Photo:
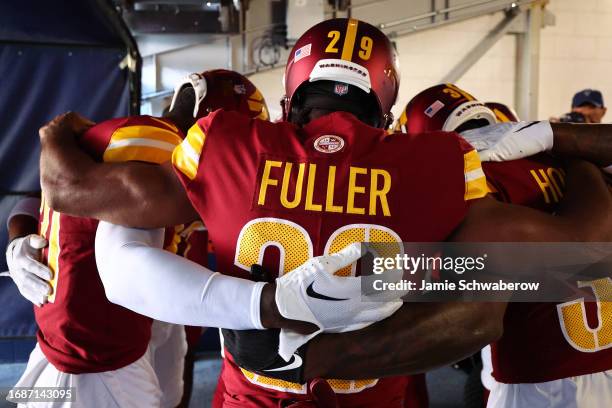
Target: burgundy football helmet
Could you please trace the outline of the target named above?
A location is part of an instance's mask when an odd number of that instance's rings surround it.
[[[466,127],[472,128],[484,126],[496,123],[496,118],[494,113],[482,103],[478,101],[469,93],[452,84],[441,84],[429,88],[421,92],[411,99],[402,113],[393,130],[408,133],[417,133],[429,131],[458,131],[467,130]]]
[[[193,73],[186,77],[176,86],[170,109],[173,109],[179,93],[185,87],[192,86],[195,93],[195,103],[193,113],[194,118],[199,119],[218,109],[232,110],[241,112],[253,118],[269,120],[269,114],[267,106],[262,94],[251,81],[244,76],[234,71],[218,69],[197,73]]]
[[[498,122],[516,122],[520,121],[515,111],[509,106],[505,104],[496,102],[486,102],[485,105],[486,106],[493,111],[495,115]]]
[[[387,127],[392,121],[391,109],[397,98],[400,78],[398,57],[394,47],[385,34],[375,27],[365,22],[354,19],[338,18],[324,21],[307,30],[298,40],[290,53],[284,76],[285,95],[281,103],[283,110],[283,119],[287,120],[291,114],[296,92],[304,84],[317,81],[329,81],[352,85],[367,93],[372,93],[380,110],[380,127]]]

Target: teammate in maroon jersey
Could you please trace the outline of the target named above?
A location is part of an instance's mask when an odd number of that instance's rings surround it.
[[[609,231],[608,220],[601,224],[612,203],[597,168],[581,161],[567,173],[568,192],[580,196],[581,204],[567,207],[560,218],[486,199],[486,184],[476,152],[455,134],[440,132],[438,137],[419,135],[384,135],[398,88],[394,51],[388,39],[374,26],[351,19],[334,19],[315,26],[299,40],[291,54],[285,77],[287,96],[285,106],[288,119],[301,127],[285,122],[274,124],[248,120],[230,112],[216,112],[193,127],[182,145],[172,154],[176,174],[163,167],[127,164],[117,167],[94,163],[69,146],[57,146],[71,131],[70,116],[42,130],[43,162],[52,162],[66,179],[79,182],[71,187],[55,184],[51,165],[43,170],[43,185],[55,194],[53,205],[78,213],[95,213],[102,219],[133,226],[156,227],[196,218],[199,214],[208,225],[223,272],[246,277],[251,264],[274,265],[281,275],[315,254],[336,252],[353,241],[440,241],[450,236],[458,240],[490,239],[485,226],[492,223],[514,240],[552,237],[603,238]],[[473,352],[498,336],[500,328],[483,318],[484,314],[504,314],[505,305],[444,304],[404,307],[388,320],[354,333],[321,336],[308,348],[305,377],[356,378],[367,372],[376,377],[410,372],[406,365],[423,370]],[[228,354],[222,376],[226,406],[277,406],[279,402],[309,399],[304,383],[277,380],[240,369]],[[340,381],[329,380],[343,406],[400,406],[405,386],[395,378]],[[118,229],[106,225],[104,235],[117,237],[128,234],[138,245],[109,245],[99,255],[112,266],[112,255],[122,254],[132,268],[139,268],[138,253],[158,254],[164,268],[179,267],[196,283],[195,267],[153,251],[154,240],[134,230]],[[93,202],[75,206],[66,200],[67,193],[85,197],[97,190],[75,171],[63,167],[68,158],[79,161],[78,170],[144,182],[133,188],[110,192],[114,208],[102,208]],[[214,304],[186,306],[191,285],[179,285],[168,291],[153,282],[146,289],[155,289],[151,307],[171,299],[181,311],[214,312]],[[554,150],[563,154],[568,139],[574,141],[574,136],[559,126],[555,135]],[[275,296],[275,284],[267,284],[261,293],[262,317]],[[350,347],[348,341],[363,338],[370,344],[377,338],[381,341],[375,348]],[[596,151],[589,157],[609,163],[610,152]],[[392,350],[397,338],[404,346],[393,357],[380,349]],[[140,269],[162,273],[152,264],[140,262]],[[221,279],[214,287],[234,285],[235,280]],[[304,296],[323,296],[310,285]],[[211,282],[211,276],[201,271],[200,282]],[[228,309],[225,314],[244,321],[244,317]],[[281,277],[276,284],[284,285],[289,278]],[[205,296],[214,296],[208,285]],[[219,295],[216,300],[231,308]],[[591,186],[583,192],[585,179]],[[279,251],[263,251],[273,246]],[[341,344],[348,352],[338,352]],[[284,297],[280,289],[275,298]],[[154,175],[156,182],[145,181]]]
[[[41,209],[40,234],[50,242],[43,252],[43,262],[50,267],[53,278],[37,280],[41,300],[34,310],[39,329],[38,344],[31,357],[26,371],[16,386],[55,386],[57,381],[77,387],[80,397],[89,404],[106,404],[114,397],[121,406],[140,405],[174,407],[180,402],[182,393],[183,361],[186,349],[184,328],[157,321],[151,328],[151,319],[123,308],[108,301],[95,264],[94,241],[98,221],[90,218],[79,218],[53,211],[43,202]],[[169,160],[174,147],[182,141],[185,131],[199,118],[220,107],[239,110],[254,117],[267,118],[267,109],[261,93],[244,77],[232,71],[214,70],[198,74],[193,74],[177,88],[170,113],[163,118],[138,116],[108,120],[91,128],[80,137],[79,144],[98,162],[138,161],[158,164]],[[168,228],[164,247],[174,253],[179,253],[191,260],[203,261],[206,247],[191,248],[203,234],[201,221],[192,225]],[[37,236],[28,236],[20,243],[25,244]],[[100,391],[106,386],[110,394]]]
[[[504,320],[504,334],[492,347],[493,376],[499,382],[490,384],[493,389],[490,406],[549,406],[555,399],[554,406],[594,403],[598,406],[607,405],[611,402],[607,393],[584,393],[587,387],[599,388],[612,385],[604,380],[610,375],[606,372],[612,368],[612,348],[602,345],[582,348],[577,340],[567,333],[574,333],[584,321],[599,322],[599,328],[592,336],[603,339],[612,329],[606,325],[606,306],[602,303],[594,304],[588,303],[579,311],[570,312],[567,304],[535,303],[509,303]],[[556,211],[564,193],[564,171],[559,161],[546,154],[540,154],[529,158],[506,162],[483,162],[483,169],[499,200],[551,212]],[[402,118],[407,118],[412,131],[436,130],[440,123],[447,122],[453,117],[452,107],[477,102],[470,94],[452,84],[444,84],[421,92],[410,101],[402,114]],[[518,122],[518,117],[510,108],[498,103],[487,103],[499,122]],[[453,124],[456,128],[473,128],[479,125],[472,117],[465,116]],[[451,108],[442,108],[430,116],[424,108],[437,103]],[[564,388],[563,396],[560,400],[552,394]]]

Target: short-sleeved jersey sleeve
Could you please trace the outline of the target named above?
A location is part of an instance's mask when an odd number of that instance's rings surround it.
[[[172,162],[174,167],[184,184],[196,178],[200,164],[200,159],[203,151],[206,138],[205,128],[207,130],[210,120],[208,117],[200,120],[190,128],[185,138],[174,150],[172,154]]]
[[[256,174],[259,155],[262,151],[260,138],[271,139],[267,131],[261,131],[261,127],[270,123],[252,119],[245,115],[232,111],[218,110],[197,121],[189,130],[183,142],[175,148],[172,157],[172,163],[177,176],[183,186],[192,205],[207,226],[208,218],[214,213],[210,211],[211,201],[222,200],[242,194],[242,190],[254,188],[253,180]]]
[[[220,109],[198,120],[189,130],[186,137],[174,151],[172,157],[173,166],[184,185],[197,178],[203,172],[205,167],[212,167],[219,165],[218,160],[233,166],[240,166],[243,160],[253,151],[257,149],[257,136],[253,129],[253,122],[266,123],[266,122],[253,120],[247,116],[235,111],[225,111]],[[211,157],[204,159],[208,152],[214,152],[213,155],[223,151],[223,157]]]
[[[173,150],[182,140],[182,136],[179,130],[172,124],[166,121],[148,116],[137,116],[106,121],[93,127],[84,134],[80,141],[81,145],[98,160],[108,162],[140,161],[159,164],[171,160]]]
[[[461,150],[463,151],[464,165],[465,191],[465,201],[468,201],[480,198],[482,198],[493,191],[487,182],[478,153],[468,142],[461,138],[459,140]]]

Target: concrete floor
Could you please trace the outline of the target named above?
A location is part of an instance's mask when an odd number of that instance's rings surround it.
[[[427,380],[429,391],[431,408],[458,408],[462,406],[462,391],[466,376],[463,372],[446,367],[432,372],[427,375]],[[189,407],[209,407],[219,371],[221,361],[217,359],[204,359],[196,362],[194,377],[194,389]],[[0,368],[0,408],[15,408],[14,404],[7,402],[5,398],[8,388],[14,385],[25,368],[25,364],[2,364]]]

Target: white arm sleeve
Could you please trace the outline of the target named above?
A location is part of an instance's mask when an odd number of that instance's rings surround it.
[[[263,329],[260,318],[260,300],[263,283],[222,275],[162,249],[164,234],[164,229],[150,230],[127,228],[100,221],[98,228],[95,245],[97,266],[109,301],[154,319],[177,324],[235,329]]]

